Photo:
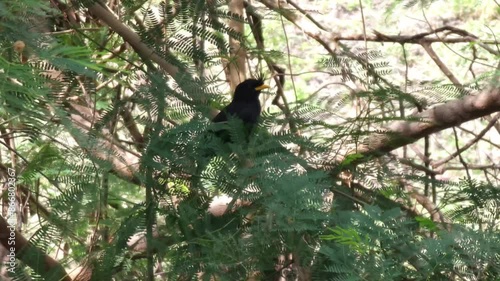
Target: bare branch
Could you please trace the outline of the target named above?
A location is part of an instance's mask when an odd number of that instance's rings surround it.
[[[462,86],[460,82],[458,80],[449,69],[441,60],[437,55],[432,48],[431,44],[427,42],[421,42],[422,47],[424,48],[431,58],[445,75],[446,75],[455,86],[461,88]]]
[[[229,68],[231,92],[233,92],[237,85],[246,79],[246,51],[239,41],[232,37],[230,37],[229,40],[230,47],[231,61],[228,62],[227,67]],[[243,0],[229,0],[229,9],[233,15],[237,15],[243,18],[244,2]],[[236,20],[229,20],[229,27],[237,32],[242,35],[244,34],[244,22]]]
[[[118,34],[127,42],[131,45],[138,54],[140,56],[145,60],[151,60],[156,63],[167,73],[172,76],[176,76],[178,73],[178,68],[175,66],[169,63],[157,54],[150,48],[146,44],[142,42],[138,34],[124,24],[119,20],[110,12],[97,2],[91,2],[85,1],[88,9],[92,14],[104,22],[114,31]]]
[[[315,24],[310,22],[306,17],[303,17],[293,12],[293,8],[284,2],[277,4],[278,1],[268,0],[260,0],[261,4],[262,3],[270,9],[275,11],[279,13],[303,32],[310,37],[314,39],[326,49],[330,54],[334,54],[334,51],[337,47],[337,40],[333,40],[334,34],[327,31],[323,30]]]
[[[454,153],[443,159],[432,164],[434,168],[438,167],[446,163],[462,153],[480,140],[493,126],[498,120],[500,117],[500,113],[493,118],[492,119],[489,123],[476,137],[471,140],[465,145],[459,149]]]
[[[39,274],[47,280],[53,280],[70,281],[72,280],[65,271],[64,267],[55,260],[33,245],[19,232],[15,228],[10,226],[4,218],[5,217],[0,216],[0,244],[7,249],[15,253],[15,257],[33,269],[37,273]],[[9,241],[15,241],[14,245]]]
[[[120,114],[123,120],[125,126],[128,130],[131,136],[135,143],[135,147],[139,150],[142,150],[144,147],[144,137],[140,131],[136,123],[132,114],[127,108],[123,107],[122,107],[120,111]]]
[[[439,209],[430,199],[430,198],[422,194],[415,190],[415,188],[410,184],[408,182],[402,181],[402,185],[403,184],[405,189],[409,192],[411,197],[417,201],[430,215],[432,220],[435,222],[446,223],[450,223],[450,221],[446,219]]]
[[[139,159],[138,155],[134,154],[119,146],[117,141],[114,141],[111,135],[108,139],[102,137],[97,139],[98,143],[93,150],[86,151],[91,155],[100,159],[108,161],[112,167],[112,173],[123,179],[136,184],[140,184],[140,180],[136,175],[139,164]],[[92,123],[85,117],[93,116],[96,114],[90,108],[72,103],[69,107],[70,116],[71,120],[76,127],[80,129],[82,133],[86,134],[92,129]],[[83,147],[86,145],[81,143],[81,138],[73,132],[74,139]],[[94,119],[99,120],[99,116],[95,116]]]
[[[367,41],[376,42],[389,42],[405,44],[411,44],[434,43],[438,42],[441,43],[457,43],[476,42],[480,42],[483,44],[496,44],[496,41],[481,40],[476,36],[464,30],[449,26],[444,26],[428,32],[419,33],[414,35],[387,35],[375,30],[373,30],[374,35],[365,37]],[[335,36],[335,39],[341,41],[365,41],[364,35],[360,34],[356,35],[339,35]],[[429,36],[443,31],[450,31],[455,34],[462,36],[460,37],[447,38],[437,37],[427,37]]]
[[[398,121],[394,122],[388,126],[387,132],[382,134],[374,134],[357,147],[356,152],[371,155],[384,154],[392,150],[414,142],[423,137],[431,134],[489,114],[500,111],[500,88],[491,88],[477,95],[472,95],[440,105],[417,114],[410,116],[419,120]]]

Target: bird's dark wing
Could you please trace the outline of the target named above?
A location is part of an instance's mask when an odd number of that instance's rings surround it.
[[[230,116],[240,119],[243,123],[246,129],[247,139],[250,132],[257,123],[261,108],[258,100],[255,102],[232,102],[227,106],[214,118],[211,120],[215,123],[226,122]],[[215,131],[216,136],[217,136],[225,142],[231,141],[230,133],[226,129]]]
[[[259,102],[257,101],[253,103],[246,103],[243,108],[244,109],[238,110],[240,111],[235,114],[245,123],[243,124],[254,126],[258,121],[259,116],[261,111],[261,107]]]
[[[243,102],[232,102],[221,111],[212,121],[216,123],[223,122],[228,120],[228,115],[234,116],[242,120],[245,124],[254,125],[257,123],[258,118],[260,114],[261,108],[259,101],[253,103]]]
[[[228,119],[227,120],[226,108],[225,108],[219,112],[212,120],[212,122],[216,123],[223,122],[227,121]]]

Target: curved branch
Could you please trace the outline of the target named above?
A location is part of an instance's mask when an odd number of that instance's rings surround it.
[[[145,60],[151,60],[156,63],[167,73],[174,77],[179,73],[179,69],[175,66],[169,63],[164,59],[154,52],[155,51],[142,42],[138,34],[128,27],[115,17],[115,15],[110,12],[103,6],[97,2],[84,1],[93,4],[87,4],[88,10],[96,17],[101,20],[105,23],[114,31],[122,37],[125,41],[129,43],[138,54],[140,56]]]
[[[497,114],[481,132],[475,137],[465,145],[444,159],[443,159],[432,164],[434,168],[438,167],[446,163],[452,159],[459,155],[466,150],[479,141],[493,126],[498,120],[500,118],[500,114]]]
[[[396,121],[389,125],[386,133],[374,134],[357,147],[356,152],[366,155],[364,156],[385,154],[390,151],[408,144],[412,143],[421,138],[431,134],[492,113],[500,111],[500,88],[491,88],[479,94],[467,96],[461,99],[451,101],[414,115],[409,117],[417,120]]]
[[[99,159],[107,161],[111,166],[111,172],[123,179],[132,183],[140,184],[140,180],[137,176],[137,174],[139,163],[139,156],[121,147],[115,139],[108,132],[104,131],[103,133],[105,137],[96,138],[97,144],[95,149],[89,149],[87,151],[90,155]],[[89,147],[85,143],[88,138],[82,138],[81,133],[87,135],[92,128],[92,123],[87,119],[91,118],[99,120],[99,116],[89,108],[84,106],[73,103],[68,104],[68,110],[70,118],[74,126],[82,131],[77,132],[73,129],[68,130],[72,133],[73,138],[79,143],[81,147]]]
[[[55,260],[33,245],[19,232],[11,227],[4,218],[0,215],[0,244],[11,252],[15,253],[15,259],[18,259],[30,267],[38,274],[39,274],[47,280],[51,280],[72,281],[72,280],[65,271],[64,267]]]

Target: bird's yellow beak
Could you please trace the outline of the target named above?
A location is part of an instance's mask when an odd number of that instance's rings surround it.
[[[270,88],[268,85],[264,84],[263,85],[256,87],[255,90],[260,91],[264,89]]]

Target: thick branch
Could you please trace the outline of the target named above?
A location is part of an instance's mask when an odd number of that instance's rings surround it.
[[[175,77],[178,72],[178,68],[169,63],[161,57],[155,53],[155,51],[150,48],[142,42],[140,37],[132,30],[115,17],[111,12],[97,2],[93,2],[93,4],[88,4],[88,9],[93,15],[101,20],[105,23],[114,31],[118,34],[127,42],[131,45],[141,58],[145,60],[151,60],[156,63],[167,73]],[[90,3],[92,2],[86,1],[84,3]]]
[[[110,135],[108,139],[100,137],[93,140],[98,143],[94,145],[95,149],[88,149],[88,146],[79,134],[70,129],[75,140],[83,147],[87,147],[88,151],[87,152],[94,157],[107,161],[111,166],[111,172],[123,179],[136,184],[140,184],[140,180],[136,175],[139,164],[139,157],[136,155],[118,146],[118,145]],[[80,133],[88,134],[92,128],[92,124],[87,117],[88,117],[98,114],[87,107],[75,104],[70,104],[69,107],[70,117],[73,124],[80,129]],[[99,120],[99,117],[94,116],[92,119]]]
[[[122,116],[125,127],[127,128],[131,136],[135,143],[135,147],[139,150],[142,150],[144,147],[144,137],[141,132],[140,132],[138,127],[131,112],[126,108],[122,108],[120,111],[120,115]]]
[[[8,225],[7,221],[0,215],[0,242],[2,246],[6,248],[9,252],[13,251],[15,254],[14,260],[18,259],[33,269],[38,274],[39,274],[47,280],[53,280],[70,281],[72,280],[67,274],[63,266],[55,260],[33,245],[18,231]],[[18,266],[16,270],[20,269]],[[13,245],[12,242],[16,242]]]
[[[440,105],[412,116],[411,117],[419,120],[398,121],[390,124],[386,133],[372,135],[357,148],[356,152],[368,155],[375,155],[382,154],[411,143],[423,137],[431,134],[492,113],[500,111],[500,88],[491,88],[477,95],[469,96]]]
[[[408,191],[410,196],[418,202],[421,206],[427,210],[430,215],[431,219],[435,222],[442,223],[450,223],[448,219],[444,216],[437,206],[430,199],[430,198],[424,195],[419,193],[412,185],[403,180],[402,179],[402,183],[407,191]]]
[[[245,48],[241,44],[241,42],[230,36],[229,41],[231,58],[227,66],[229,68],[230,78],[231,91],[234,91],[237,85],[246,79],[246,52]],[[243,0],[229,0],[228,3],[229,9],[232,14],[238,16],[243,20],[243,15],[244,5]],[[240,20],[229,20],[229,27],[235,31],[242,35],[244,34],[244,22]]]

